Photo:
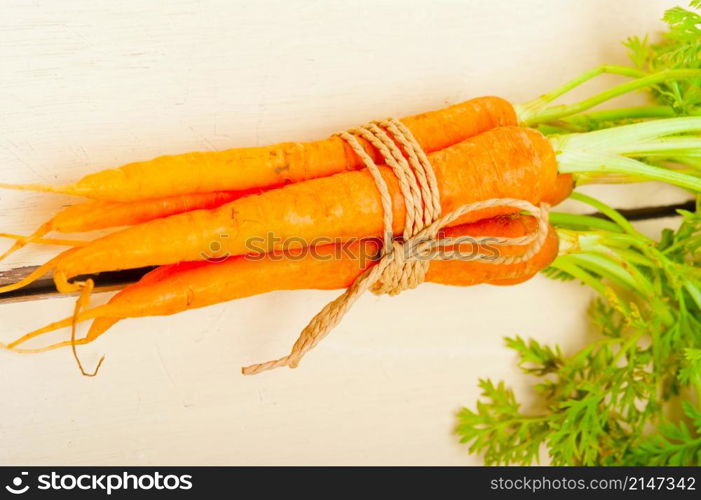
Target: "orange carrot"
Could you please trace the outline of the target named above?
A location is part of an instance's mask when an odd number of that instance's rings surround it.
[[[60,291],[76,290],[66,280],[82,274],[174,263],[250,253],[254,244],[263,245],[273,237],[290,245],[290,238],[298,239],[292,246],[320,245],[319,237],[347,239],[380,236],[383,231],[383,214],[379,192],[368,170],[360,170],[298,183],[239,199],[213,210],[198,210],[145,223],[100,238],[83,247],[71,249],[57,257],[47,268],[55,268],[54,279]],[[430,155],[438,183],[444,214],[467,203],[494,198],[517,198],[538,204],[552,193],[557,183],[557,161],[549,141],[534,129],[502,126]],[[383,166],[381,170],[393,199],[394,234],[402,233],[406,210],[396,178],[389,168]],[[511,212],[511,208],[495,207],[470,213],[454,221],[456,225]],[[43,267],[20,282],[0,288],[0,293],[20,288],[48,269]],[[282,247],[279,241],[266,246],[266,251]]]
[[[0,238],[12,239],[16,241],[17,248],[14,246],[3,254],[1,260],[11,253],[30,243],[36,243],[44,245],[65,246],[82,246],[88,244],[89,240],[68,239],[54,238],[47,238],[33,234],[29,236],[12,233],[0,233]]]
[[[0,184],[3,188],[35,190],[62,193],[109,201],[128,201],[167,197],[184,194],[220,191],[234,191],[277,186],[361,168],[363,164],[349,146],[336,135],[324,140],[304,143],[290,142],[261,147],[232,149],[218,152],[199,152],[159,157],[149,161],[132,163],[86,176],[74,184],[60,186]],[[505,100],[495,97],[481,97],[442,109],[405,118],[401,120],[411,131],[426,152],[438,151],[494,127],[517,124],[517,119],[513,106]],[[375,160],[380,160],[380,156],[371,145],[361,139],[361,144]]]
[[[90,201],[64,208],[30,235],[25,237],[0,232],[0,236],[17,240],[0,258],[2,260],[12,253],[31,243],[74,245],[81,245],[79,241],[48,239],[42,238],[51,231],[66,233],[88,232],[101,229],[132,225],[197,209],[211,209],[236,199],[251,192],[215,192],[211,193],[197,193],[150,200],[141,200],[127,203],[100,201]]]
[[[169,315],[214,304],[282,289],[337,289],[349,286],[372,262],[369,257],[375,256],[381,247],[381,242],[375,238],[354,242],[345,249],[340,245],[325,245],[317,247],[263,255],[259,257],[241,256],[231,258],[221,263],[205,262],[186,262],[158,268],[116,294],[107,304],[84,311],[77,316],[79,321],[95,320],[85,338],[76,340],[76,344],[85,344],[95,339],[121,319],[135,317]],[[549,235],[540,251],[526,262],[496,265],[480,260],[436,260],[431,262],[426,277],[427,281],[449,285],[468,286],[483,283],[501,284],[508,280],[525,281],[551,262],[558,253],[558,240],[555,232],[551,227]],[[441,237],[473,236],[518,237],[533,232],[537,226],[536,218],[528,216],[510,216],[482,220],[478,222],[444,229]],[[45,333],[71,325],[72,318],[67,318],[30,333],[8,344],[9,349],[20,350],[18,346]],[[461,255],[494,255],[494,251],[465,242],[460,245]],[[526,248],[522,246],[499,246],[500,255],[522,255]],[[71,345],[70,340],[39,349],[39,351]],[[31,349],[23,352],[37,352]]]
[[[543,201],[551,206],[555,206],[567,199],[573,191],[574,185],[574,180],[572,174],[559,174],[556,180],[554,189],[544,197]]]
[[[67,207],[51,219],[51,230],[67,233],[92,231],[100,229],[137,224],[151,220],[197,209],[207,209],[214,208],[250,193],[232,192],[211,192],[190,194],[179,196],[126,203],[99,201],[92,201]]]
[[[239,197],[236,192],[224,192],[220,193],[205,193],[180,196],[157,200],[145,200],[128,203],[92,201],[66,208],[46,224],[30,236],[7,233],[0,233],[0,238],[16,239],[16,243],[0,256],[0,261],[12,253],[31,243],[59,246],[86,246],[90,241],[83,240],[47,238],[43,237],[50,230],[61,232],[84,232],[111,227],[126,226],[193,210],[214,208]],[[555,206],[563,201],[571,194],[574,184],[572,174],[560,174],[557,179],[555,190],[542,201]]]
[[[91,201],[67,207],[29,236],[10,233],[0,233],[0,237],[16,240],[16,244],[0,256],[0,261],[11,253],[30,243],[61,246],[85,246],[90,241],[52,238],[43,237],[49,232],[54,231],[66,233],[86,232],[108,228],[133,225],[194,210],[215,208],[251,192],[216,192],[214,193],[199,193],[152,200],[143,200],[132,202],[117,202]],[[554,191],[542,201],[554,206],[562,202],[571,194],[574,184],[572,174],[559,174]]]

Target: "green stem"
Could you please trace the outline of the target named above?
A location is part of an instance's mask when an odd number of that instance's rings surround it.
[[[570,254],[569,256],[576,264],[589,269],[634,292],[642,292],[643,296],[647,295],[647,291],[642,289],[639,282],[625,269],[618,263],[614,261],[609,257],[599,253],[592,252],[590,253]]]
[[[600,280],[578,266],[570,260],[571,256],[558,256],[550,265],[550,267],[563,271],[578,279],[602,295],[606,294],[606,287]]]
[[[615,210],[604,203],[594,198],[579,192],[573,192],[570,196],[571,199],[587,204],[594,208],[612,220],[624,231],[632,235],[646,238],[634,228],[632,224],[628,220]]]
[[[628,269],[632,272],[633,269],[637,269],[638,266],[643,267],[650,268],[654,266],[649,257],[635,250],[629,248],[609,247],[604,244],[602,244],[598,251],[603,252],[609,251],[615,253],[617,257],[627,264],[635,264],[635,266],[629,266]]]
[[[621,346],[619,350],[614,357],[612,361],[612,365],[616,364],[620,360],[622,356],[627,354],[631,348],[639,342],[645,332],[644,330],[638,330],[625,341]]]
[[[692,176],[658,167],[651,166],[637,160],[621,156],[573,151],[573,152],[562,153],[558,155],[559,170],[563,173],[584,173],[590,176],[595,173],[602,173],[606,174],[617,173],[639,177],[648,180],[664,182],[697,192],[701,192],[701,179]]]
[[[579,114],[560,120],[541,125],[540,129],[549,125],[562,130],[580,128],[591,129],[591,123],[597,123],[614,122],[622,120],[638,120],[655,118],[659,119],[664,118],[672,118],[680,115],[672,108],[668,106],[637,106],[635,107],[628,107],[602,110]],[[684,116],[701,116],[701,108],[687,110]]]
[[[527,115],[529,111],[534,112],[541,109],[545,106],[559,97],[569,92],[575,88],[600,75],[605,74],[613,74],[635,78],[643,77],[647,73],[631,67],[618,65],[602,65],[580,75],[561,86],[533,100],[518,106],[519,116],[523,113]]]
[[[664,249],[663,254],[670,254],[684,248],[686,246],[690,246],[692,247],[697,246],[701,246],[701,243],[698,241],[701,240],[701,236],[696,237],[690,237],[686,239],[677,242],[669,246]]]
[[[613,173],[607,174],[593,173],[591,174],[583,172],[576,175],[576,185],[581,186],[595,184],[601,185],[602,184],[629,184],[643,182],[647,181],[647,179],[637,176],[626,175]]]
[[[584,124],[588,122],[600,122],[613,121],[625,119],[662,118],[669,118],[677,116],[675,112],[671,107],[665,106],[639,106],[635,107],[630,107],[596,111],[577,115],[567,118],[566,121],[577,125]]]
[[[687,167],[687,171],[692,170],[696,171],[701,169],[701,158],[687,157],[683,157],[672,156],[664,158],[668,161],[678,165],[682,165]]]
[[[550,137],[551,144],[556,152],[561,173],[577,173],[577,182],[603,182],[618,181],[617,176],[624,176],[620,181],[648,180],[661,181],[701,193],[701,180],[692,172],[684,172],[677,168],[650,165],[626,156],[660,156],[692,161],[701,157],[701,139],[689,134],[701,132],[701,117],[681,117],[666,119],[654,120],[584,133],[578,133]],[[674,134],[688,134],[683,136],[667,137]]]
[[[611,232],[621,232],[621,228],[614,223],[599,217],[558,212],[550,212],[550,223],[557,227],[581,229],[594,228]]]
[[[673,137],[671,138],[664,138],[654,141],[627,145],[622,147],[618,153],[627,155],[658,156],[663,156],[667,157],[677,155],[692,157],[701,157],[701,138],[687,137]]]
[[[609,153],[624,153],[634,144],[639,144],[643,142],[656,140],[674,134],[693,133],[701,131],[701,117],[683,117],[667,119],[654,120],[609,128],[585,133],[571,134],[551,138],[556,151],[565,149],[584,150],[594,150]]]
[[[541,123],[545,123],[588,110],[593,107],[614,98],[627,93],[664,82],[701,76],[701,69],[678,69],[676,70],[667,70],[638,78],[632,81],[621,84],[575,104],[554,106],[541,110],[536,109],[529,104],[518,109],[520,120],[525,124],[531,126]]]
[[[689,281],[684,283],[684,286],[694,302],[698,308],[701,308],[701,289],[700,291],[693,282]]]

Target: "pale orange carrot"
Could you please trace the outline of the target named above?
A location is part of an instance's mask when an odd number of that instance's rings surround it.
[[[223,151],[189,153],[159,157],[149,161],[132,163],[86,176],[74,184],[62,186],[0,184],[3,188],[35,190],[62,193],[109,201],[130,201],[218,191],[236,191],[277,186],[361,168],[363,164],[347,143],[335,135],[327,139],[307,143],[289,142],[262,147],[230,149]],[[438,151],[496,126],[516,125],[517,119],[513,106],[499,97],[479,97],[442,109],[408,117],[401,120],[411,131],[426,152]],[[381,155],[368,143],[360,138],[361,143],[369,154],[379,161]]]
[[[80,241],[47,239],[43,236],[53,231],[68,233],[88,232],[101,229],[133,225],[197,209],[212,209],[252,192],[225,192],[197,193],[150,200],[141,200],[128,203],[99,201],[90,201],[66,207],[27,237],[0,232],[0,236],[17,240],[9,249],[0,256],[0,261],[30,243],[69,245],[76,246],[82,244]]]
[[[258,256],[244,256],[232,257],[221,263],[205,262],[186,262],[158,268],[116,294],[107,304],[82,312],[77,316],[79,321],[95,320],[85,338],[75,340],[77,344],[84,344],[94,340],[122,318],[167,315],[276,290],[309,289],[337,289],[347,287],[372,263],[371,259],[381,249],[381,242],[377,238],[353,242],[351,246],[329,245]],[[507,281],[518,282],[527,280],[552,261],[558,252],[558,240],[555,231],[551,228],[544,245],[532,258],[524,262],[512,264],[492,264],[483,259],[495,256],[495,250],[467,242],[459,244],[461,255],[475,256],[475,260],[436,260],[431,262],[426,277],[427,281],[449,285],[468,286],[482,283],[503,284]],[[444,229],[440,237],[487,236],[514,238],[533,232],[537,226],[535,218],[527,216],[498,217]],[[20,345],[45,333],[72,325],[71,317],[30,333],[8,344],[7,348],[21,351]],[[503,246],[498,249],[499,255],[522,255],[527,248],[522,246]],[[69,340],[54,345],[38,349],[39,351],[72,345]],[[34,348],[23,352],[37,352]]]

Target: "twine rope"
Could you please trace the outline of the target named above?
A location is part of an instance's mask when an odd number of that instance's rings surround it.
[[[396,295],[407,289],[413,289],[423,282],[431,260],[473,260],[475,255],[465,256],[456,250],[460,244],[468,242],[473,245],[528,246],[522,255],[500,255],[495,258],[481,260],[494,264],[513,264],[527,261],[540,251],[548,235],[548,205],[543,203],[539,208],[527,201],[511,198],[495,198],[466,204],[447,214],[442,214],[439,191],[435,173],[426,154],[409,129],[398,120],[390,118],[382,121],[373,121],[366,125],[338,134],[359,157],[372,176],[380,194],[384,229],[382,254],[375,264],[366,269],[341,295],[326,305],[301,332],[289,355],[263,363],[251,365],[242,369],[243,375],[252,375],[283,366],[295,368],[307,352],[314,348],[341,320],[362,294],[369,290],[376,294]],[[534,214],[539,219],[536,230],[524,236],[511,238],[500,237],[436,238],[440,230],[468,213],[498,206],[509,207]],[[391,194],[378,166],[359,142],[358,137],[365,139],[378,151],[397,179],[406,208],[404,230],[400,241],[393,239],[393,215]]]

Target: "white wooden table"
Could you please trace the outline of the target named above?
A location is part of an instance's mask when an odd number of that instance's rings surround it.
[[[373,118],[411,114],[478,95],[495,94],[523,102],[600,63],[626,61],[621,39],[659,29],[662,12],[678,0],[361,1],[357,2],[287,0],[251,2],[181,0],[172,2],[4,1],[0,29],[0,180],[8,182],[68,182],[92,171],[162,154],[317,138]],[[87,364],[106,353],[102,374],[93,380],[80,377],[67,351],[25,357],[0,351],[0,464],[479,464],[452,435],[457,408],[475,403],[479,376],[507,380],[528,403],[528,379],[515,369],[515,356],[503,346],[503,336],[520,334],[573,349],[586,341],[589,290],[574,283],[559,283],[540,277],[511,289],[485,286],[465,289],[427,285],[396,298],[366,296],[297,371],[279,370],[248,379],[239,374],[239,366],[285,353],[306,321],[336,292],[279,292],[171,317],[123,321],[101,340],[80,350]],[[76,201],[66,197],[2,191],[0,195],[0,230],[27,233],[58,207]],[[74,300],[62,298],[0,305],[0,339],[5,340],[70,313]],[[596,191],[618,206],[678,201],[680,193],[650,185],[632,189],[609,188]],[[34,247],[0,264],[0,269],[41,263],[55,250]],[[615,81],[604,77],[578,92],[581,97]]]

